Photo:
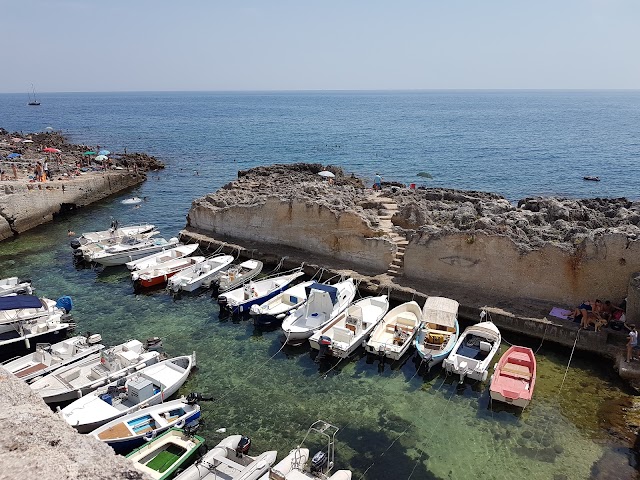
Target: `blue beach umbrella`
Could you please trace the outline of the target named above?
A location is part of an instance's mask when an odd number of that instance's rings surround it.
[[[21,154],[17,153],[12,153],[8,155],[7,154],[7,159],[12,159],[21,157]]]
[[[105,149],[98,151],[98,155],[105,155],[105,156],[110,154],[111,152],[107,150],[103,150]]]

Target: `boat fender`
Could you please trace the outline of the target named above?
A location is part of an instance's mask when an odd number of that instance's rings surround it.
[[[158,433],[154,430],[149,433],[144,435],[143,437],[145,441],[149,442],[155,439],[157,434]]]
[[[80,389],[79,388],[76,392],[76,394],[77,398],[81,398],[82,396],[82,390]]]
[[[175,427],[181,429],[185,426],[185,420],[184,418],[182,419],[176,423]]]
[[[249,450],[251,446],[251,440],[250,438],[246,436],[242,436],[235,450],[236,452],[236,457],[242,458],[244,454],[245,455],[248,454]]]
[[[429,363],[432,359],[433,358],[431,354],[429,353],[425,353],[424,358],[423,356],[423,361],[427,363]]]

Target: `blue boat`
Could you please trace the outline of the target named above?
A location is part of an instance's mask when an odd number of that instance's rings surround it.
[[[219,303],[233,314],[241,314],[248,313],[253,305],[260,305],[287,289],[291,282],[304,274],[299,268],[289,273],[277,276],[272,276],[256,281],[249,281],[242,286],[218,296]]]
[[[415,345],[422,362],[428,370],[440,363],[450,354],[458,339],[459,335],[458,313],[459,303],[454,300],[442,297],[428,297],[423,308],[422,323],[415,339]]]

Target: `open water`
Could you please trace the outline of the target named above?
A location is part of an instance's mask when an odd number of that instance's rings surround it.
[[[388,180],[498,192],[511,200],[535,194],[637,197],[639,144],[640,92],[428,92],[420,93],[199,93],[43,94],[41,108],[29,107],[21,96],[0,94],[0,125],[10,131],[37,131],[49,126],[68,133],[73,141],[116,151],[144,151],[158,156],[168,165],[165,171],[154,173],[144,185],[20,236],[17,240],[0,243],[0,277],[15,275],[33,279],[40,295],[55,297],[69,293],[76,301],[73,313],[80,332],[100,332],[111,345],[133,338],[162,337],[168,354],[198,353],[199,368],[180,392],[199,391],[217,396],[217,401],[203,405],[206,421],[202,432],[212,445],[224,436],[214,431],[219,428],[252,436],[255,450],[278,449],[282,454],[300,442],[308,426],[319,417],[338,425],[337,468],[353,468],[355,479],[506,479],[525,477],[535,479],[637,478],[637,458],[616,427],[630,394],[616,378],[608,361],[576,355],[559,394],[570,352],[544,343],[538,351],[539,376],[533,403],[523,413],[490,405],[485,385],[462,384],[437,372],[429,377],[418,376],[412,359],[382,368],[361,354],[324,375],[327,367],[315,364],[307,347],[280,351],[279,332],[256,332],[250,322],[220,319],[217,305],[208,294],[174,300],[160,291],[135,296],[125,269],[90,270],[74,268],[66,234],[68,228],[79,232],[105,229],[113,215],[123,223],[148,220],[158,225],[167,238],[182,228],[192,199],[212,191],[234,178],[237,170],[263,164],[303,161],[337,164],[370,178],[376,169]],[[139,210],[120,204],[120,200],[134,194],[150,198]],[[541,342],[506,334],[506,340],[538,348]],[[582,175],[601,175],[601,183],[582,182]],[[432,180],[417,176],[417,172],[430,172]]]

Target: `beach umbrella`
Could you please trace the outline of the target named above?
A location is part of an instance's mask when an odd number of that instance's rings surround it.
[[[96,161],[100,161],[101,162],[106,160],[109,158],[105,155],[98,155],[95,159]]]
[[[84,152],[82,155],[86,156],[90,155],[94,155],[97,153],[93,151],[86,151],[88,152]]]
[[[21,157],[21,154],[17,153],[12,153],[6,156],[8,157],[6,158],[10,159],[17,158]]]
[[[27,139],[25,140],[23,140],[22,143],[34,143],[33,140]]]
[[[105,155],[105,156],[110,154],[111,152],[107,150],[103,149],[98,152],[99,155]]]
[[[43,149],[43,152],[50,153],[61,153],[61,150],[55,148],[49,147]]]
[[[335,176],[336,175],[331,172],[327,171],[322,171],[317,174],[323,177],[330,178],[334,178]]]

